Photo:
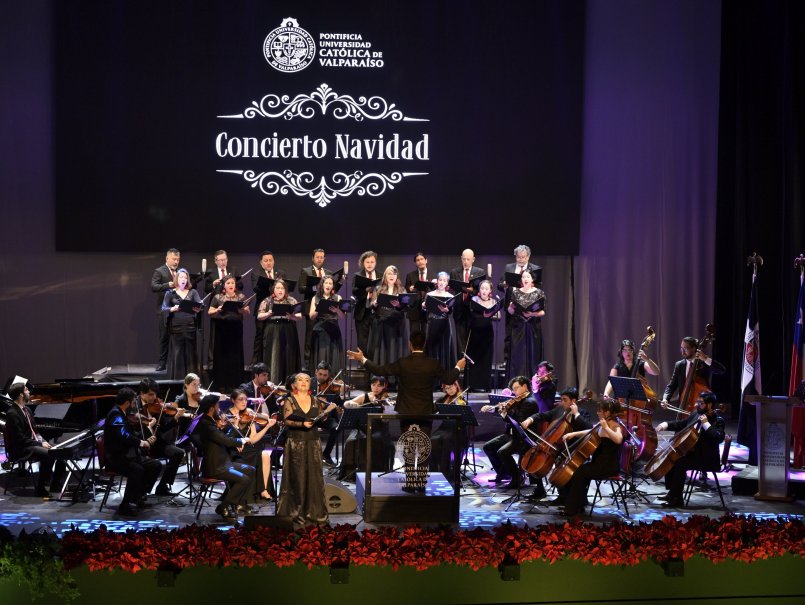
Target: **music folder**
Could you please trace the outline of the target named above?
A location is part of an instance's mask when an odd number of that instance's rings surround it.
[[[434,313],[442,313],[439,307],[445,304],[451,311],[456,302],[461,296],[461,291],[457,294],[449,297],[442,297],[434,295],[428,295],[425,299],[425,306],[428,311]]]
[[[245,301],[233,301],[227,300],[221,305],[220,312],[224,314],[234,313],[238,313],[243,307]]]
[[[515,305],[515,313],[522,316],[523,313],[528,312],[534,312],[539,311],[544,309],[545,298],[539,298],[532,304],[527,306],[523,306],[518,302],[512,298],[512,301]]]
[[[322,299],[317,303],[315,310],[318,314],[334,314],[337,309],[340,309],[340,301],[335,300],[331,299]]]
[[[485,273],[475,278],[471,278],[469,283],[471,284],[472,288],[476,291],[478,290],[481,282],[489,279],[487,274]]]
[[[448,289],[454,293],[467,293],[470,288],[472,288],[472,284],[469,282],[465,282],[460,280],[450,279],[448,282]]]
[[[507,287],[521,287],[522,284],[521,279],[521,275],[516,273],[505,272],[504,278],[505,284],[506,282]]]
[[[263,294],[267,294],[273,291],[273,287],[276,280],[275,279],[271,279],[265,276],[259,276],[256,284],[255,285],[254,290],[259,292]]]
[[[411,295],[399,295],[379,294],[377,298],[377,306],[383,308],[400,309],[410,303]],[[400,304],[396,306],[391,302],[395,301]]]
[[[341,268],[331,274],[334,282],[333,292],[339,292],[344,283],[344,273],[343,268]]]
[[[500,311],[503,305],[503,301],[495,298],[495,304],[491,307],[487,308],[473,300],[471,300],[471,313],[478,315],[483,315],[486,313],[491,313],[491,316]]]
[[[279,303],[274,303],[271,308],[273,316],[284,316],[288,314],[294,314],[301,313],[303,307],[302,303],[291,304]]]
[[[204,305],[199,301],[186,299],[179,302],[179,310],[183,312],[193,314],[197,312],[196,309],[201,309]]]
[[[378,286],[382,282],[382,278],[375,279],[373,280],[357,273],[354,277],[354,288],[359,289],[374,288]]]
[[[417,281],[414,285],[416,291],[421,292],[428,292],[433,290],[436,288],[436,284],[430,281]]]

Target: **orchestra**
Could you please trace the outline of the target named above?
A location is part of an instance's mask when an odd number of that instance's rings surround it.
[[[652,327],[638,349],[632,339],[622,339],[610,377],[639,379],[647,396],[645,401],[621,397],[607,379],[600,397],[591,392],[581,400],[575,387],[565,387],[558,396],[560,377],[553,364],[543,358],[541,322],[545,315],[545,292],[541,289],[542,269],[530,262],[530,248],[521,244],[497,285],[505,294],[500,299],[492,293],[491,269],[478,269],[472,249],[462,251],[460,266],[449,273],[429,270],[427,255],[419,251],[403,281],[396,265],[377,272],[378,253],[370,250],[361,254],[349,305],[341,308],[340,277],[324,267],[324,249],[314,250],[311,266],[301,269],[299,283],[288,282],[269,251],[262,252],[251,282],[257,300],[246,297],[223,249],[215,253],[216,270],[203,277],[211,294],[207,312],[216,327],[211,336],[214,363],[202,368],[197,356],[198,313],[205,307],[187,270],[179,267],[180,252],[170,247],[165,264],[154,271],[151,288],[161,301],[160,354],[157,370],[166,365],[168,377],[183,379],[182,390],[173,402],[159,399],[160,385],[150,377],[140,381],[137,395],[128,387],[121,388],[103,426],[106,467],[127,477],[127,487],[116,512],[131,517],[148,505],[146,495],[173,496],[180,466],[191,444],[204,456],[202,474],[226,479],[230,489],[216,512],[227,521],[255,511],[247,502],[277,503],[276,512],[292,517],[297,525],[324,524],[328,521],[322,482],[325,465],[336,467],[342,480],[365,467],[366,425],[353,424],[342,437],[339,420],[344,411],[374,405],[388,413],[431,414],[437,403],[469,407],[478,400],[468,393],[493,392],[494,321],[506,316],[505,363],[510,399],[481,406],[480,411],[500,415],[505,426],[482,446],[494,474],[489,489],[521,487],[528,479],[535,489],[526,499],[542,506],[548,484],[556,487],[557,497],[547,504],[563,505],[566,516],[583,515],[590,481],[618,473],[621,447],[627,439],[633,444],[633,460],[650,460],[638,473],[665,482],[664,508],[684,507],[682,491],[687,470],[717,471],[719,444],[724,441],[724,425],[709,380],[725,368],[704,351],[713,337],[710,325],[704,338],[684,337],[670,378],[660,398],[649,386],[648,378],[661,376],[661,368],[645,351],[656,336]],[[65,464],[48,453],[52,445],[38,433],[30,409],[30,391],[25,383],[14,383],[7,391],[14,403],[5,414],[6,447],[9,460],[30,456],[41,464],[35,495],[45,497],[60,487]],[[434,444],[429,470],[452,477],[453,451],[466,452],[470,435],[463,424],[456,444],[453,420],[442,421],[434,432],[428,419],[420,427]],[[338,380],[348,358],[363,364],[372,376],[365,393],[351,396],[352,386]],[[378,467],[387,468],[394,457],[393,437],[382,423],[372,436]],[[243,318],[254,312],[256,329],[250,379],[243,382]],[[359,348],[345,353],[340,325],[349,326],[348,313],[353,312]],[[218,390],[233,387],[226,412],[219,394],[203,389],[201,377],[206,370]],[[270,469],[280,460],[272,446],[284,445],[280,492],[276,492]],[[597,402],[598,423],[590,425],[582,405]],[[657,423],[652,420],[662,411],[676,412],[679,419]],[[674,431],[673,448],[657,443],[664,431]],[[346,442],[340,465],[333,453],[340,437]],[[436,400],[427,395],[441,381],[442,396]],[[167,349],[163,357],[162,336],[167,336]],[[390,384],[387,376],[398,377],[398,385]],[[668,402],[674,395],[680,400],[676,407]],[[290,294],[295,290],[301,294],[301,303]],[[303,367],[315,371],[314,381]]]

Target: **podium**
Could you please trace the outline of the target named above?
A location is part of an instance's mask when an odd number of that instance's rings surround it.
[[[794,407],[805,405],[801,399],[793,397],[750,395],[745,397],[744,401],[756,407],[757,444],[758,452],[758,493],[754,495],[757,500],[790,501],[794,499],[789,493],[788,483],[789,479],[790,448],[792,413]]]

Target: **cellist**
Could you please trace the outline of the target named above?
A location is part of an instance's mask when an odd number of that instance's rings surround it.
[[[623,432],[621,426],[616,417],[622,411],[620,403],[616,400],[605,400],[599,402],[597,412],[599,421],[590,431],[596,431],[600,439],[600,444],[594,451],[590,460],[579,467],[572,476],[567,486],[566,502],[563,514],[568,517],[577,517],[585,512],[585,504],[588,487],[590,480],[606,478],[618,474],[620,465],[620,446],[623,441]],[[566,441],[586,435],[585,431],[565,433],[562,439]]]
[[[671,379],[665,389],[661,403],[663,407],[667,406],[669,400],[676,392],[681,396],[684,390],[690,369],[696,359],[703,363],[696,364],[695,380],[710,389],[710,376],[725,373],[725,368],[722,364],[708,356],[700,349],[698,339],[687,335],[681,342],[680,348],[682,359],[676,362]]]
[[[720,467],[719,445],[725,439],[725,422],[716,409],[717,401],[715,394],[710,391],[703,391],[696,403],[696,410],[687,418],[671,422],[662,422],[656,428],[657,432],[669,429],[678,432],[689,429],[700,422],[699,437],[694,446],[686,455],[679,459],[665,476],[665,483],[668,493],[658,498],[666,501],[661,505],[666,508],[680,508],[684,506],[682,494],[687,470],[718,471]]]
[[[578,389],[570,387],[564,390],[560,396],[560,404],[553,407],[550,411],[535,413],[522,422],[523,429],[528,429],[533,423],[548,422],[550,427],[555,421],[570,413],[570,429],[580,431],[591,428],[591,424],[587,420],[580,412],[577,404],[578,398]],[[542,479],[531,475],[531,483],[535,485],[535,490],[525,499],[533,501],[540,500],[547,495]],[[547,504],[561,506],[565,502],[566,488],[559,488],[557,498]]]

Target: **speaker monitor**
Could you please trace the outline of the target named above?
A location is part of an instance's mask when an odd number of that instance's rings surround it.
[[[330,478],[325,478],[325,500],[327,507],[328,513],[333,514],[354,513],[357,509],[357,501],[355,495],[340,482]]]

